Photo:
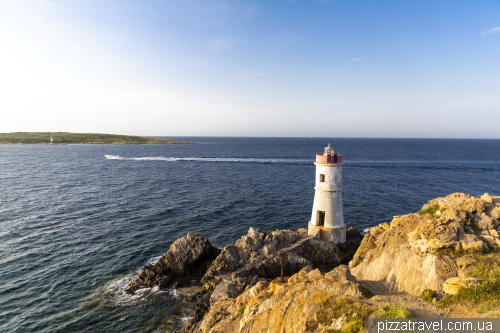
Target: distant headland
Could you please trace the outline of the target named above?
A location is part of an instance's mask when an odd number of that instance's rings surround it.
[[[88,133],[51,132],[15,132],[11,133],[0,133],[0,144],[168,144],[191,143],[196,143],[189,141],[177,141],[169,139],[163,139],[148,137],[106,134]]]

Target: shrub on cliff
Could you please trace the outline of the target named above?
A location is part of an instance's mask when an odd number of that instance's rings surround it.
[[[387,311],[388,312],[379,315],[378,318],[413,318],[413,317],[409,311],[405,308],[399,305],[384,305],[386,306],[381,307]]]
[[[423,209],[417,212],[417,214],[424,215],[422,214],[427,214],[434,215],[439,209],[438,205],[433,207],[425,209]]]
[[[420,297],[423,300],[427,302],[431,302],[437,297],[437,293],[434,291],[430,289],[425,289],[422,293]]]
[[[346,321],[345,325],[343,325],[341,332],[346,333],[350,333],[359,332],[364,326],[364,324],[370,314],[377,309],[364,302],[345,297],[327,296],[316,303],[321,306],[321,310],[317,311],[315,315],[317,319],[316,321],[310,323],[306,330],[314,330],[320,325],[330,326],[333,321],[344,316]]]

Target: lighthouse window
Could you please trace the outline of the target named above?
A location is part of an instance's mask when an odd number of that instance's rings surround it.
[[[325,182],[325,175],[324,174],[320,174],[320,182]]]

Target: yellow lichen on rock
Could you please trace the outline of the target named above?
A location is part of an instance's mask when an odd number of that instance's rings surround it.
[[[390,229],[390,225],[386,222],[382,222],[384,223],[379,224],[379,227],[385,229],[385,230],[389,230]]]
[[[440,209],[453,208],[467,211],[472,212],[477,212],[478,214],[484,211],[484,201],[480,199],[464,193],[454,193],[443,198],[437,198],[437,202]]]
[[[497,236],[500,231],[500,224],[494,216],[500,216],[500,200],[487,194],[477,197],[462,193],[455,193],[445,197],[435,198],[424,205],[422,211],[414,214],[395,216],[387,231],[380,225],[372,228],[365,234],[360,246],[349,265],[354,276],[359,280],[370,280],[383,282],[385,286],[394,291],[404,291],[417,296],[426,289],[442,292],[443,284],[448,278],[466,275],[466,270],[460,266],[456,260],[466,252],[480,252],[497,251],[500,247],[500,240]]]
[[[342,265],[323,276],[318,269],[313,270],[308,266],[288,279],[287,283],[280,283],[278,279],[270,283],[260,282],[250,288],[234,299],[227,298],[217,301],[203,319],[198,328],[200,332],[246,332],[250,333],[261,332],[277,333],[288,332],[305,332],[313,326],[324,325],[338,327],[341,321],[331,319],[330,322],[321,320],[321,300],[330,297],[351,297],[355,299],[364,299],[364,287],[355,282],[347,266]],[[236,316],[238,309],[245,305],[243,313]]]
[[[454,277],[446,280],[443,285],[443,291],[448,294],[455,295],[459,293],[460,289],[466,288],[470,288],[475,287],[480,285],[480,283],[477,279],[469,277],[467,278]]]

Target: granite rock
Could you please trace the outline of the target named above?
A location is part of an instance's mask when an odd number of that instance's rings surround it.
[[[220,298],[199,323],[188,328],[184,328],[182,332],[193,332],[207,333],[211,332],[228,333],[235,333],[246,332],[250,333],[263,332],[275,333],[290,332],[306,332],[309,324],[314,320],[320,307],[317,303],[327,297],[336,297],[340,296],[364,299],[363,293],[364,287],[355,281],[346,265],[341,265],[329,273],[323,275],[317,270],[308,265],[290,278],[287,283],[282,283],[276,280],[271,282],[260,282],[248,289],[236,298]],[[347,322],[346,318],[339,317],[329,322],[327,328],[341,329]],[[244,306],[244,311],[238,311]]]
[[[484,213],[481,214],[476,216],[472,221],[479,229],[484,230],[488,230],[495,229],[499,224],[498,220],[489,216]]]
[[[446,280],[443,285],[443,291],[448,294],[455,295],[459,293],[460,289],[466,288],[470,288],[475,287],[480,285],[480,283],[477,279],[469,277],[463,278],[458,277],[454,277]]]
[[[174,277],[184,276],[204,273],[210,264],[217,256],[222,251],[211,245],[207,238],[199,237],[195,236],[193,232],[189,232],[186,236],[178,239],[171,245],[169,249],[155,265],[149,264],[145,266],[134,280],[130,282],[125,291],[126,292],[132,294],[138,289],[158,286],[162,288],[167,287]]]
[[[460,255],[451,255],[447,253],[461,253],[471,251],[488,252],[500,245],[500,240],[495,237],[497,233],[498,221],[493,217],[499,204],[495,198],[485,194],[481,198],[462,193],[455,193],[448,196],[430,200],[422,209],[435,208],[439,209],[433,214],[420,214],[416,213],[400,216],[395,216],[388,229],[381,225],[371,228],[369,232],[365,234],[360,246],[349,265],[353,274],[358,281],[369,280],[382,282],[390,291],[403,291],[419,296],[424,289],[431,289],[442,294],[444,282],[453,277],[465,276],[469,269],[470,263],[466,264],[466,260],[460,260]],[[483,230],[483,234],[477,236],[469,225],[478,227],[474,230]]]
[[[243,277],[257,276],[261,278],[273,279],[281,275],[281,257],[278,253],[279,249],[287,248],[299,241],[304,240],[307,236],[300,232],[295,232],[288,230],[278,230],[271,232],[250,228],[247,235],[226,246],[210,266],[201,281],[203,283],[232,274]],[[291,251],[285,253],[284,275],[290,276],[308,265],[314,266],[329,265],[336,266],[342,263],[347,263],[352,257],[362,240],[362,235],[354,228],[349,228],[346,233],[346,244],[335,244],[331,242],[314,239],[307,240]]]

